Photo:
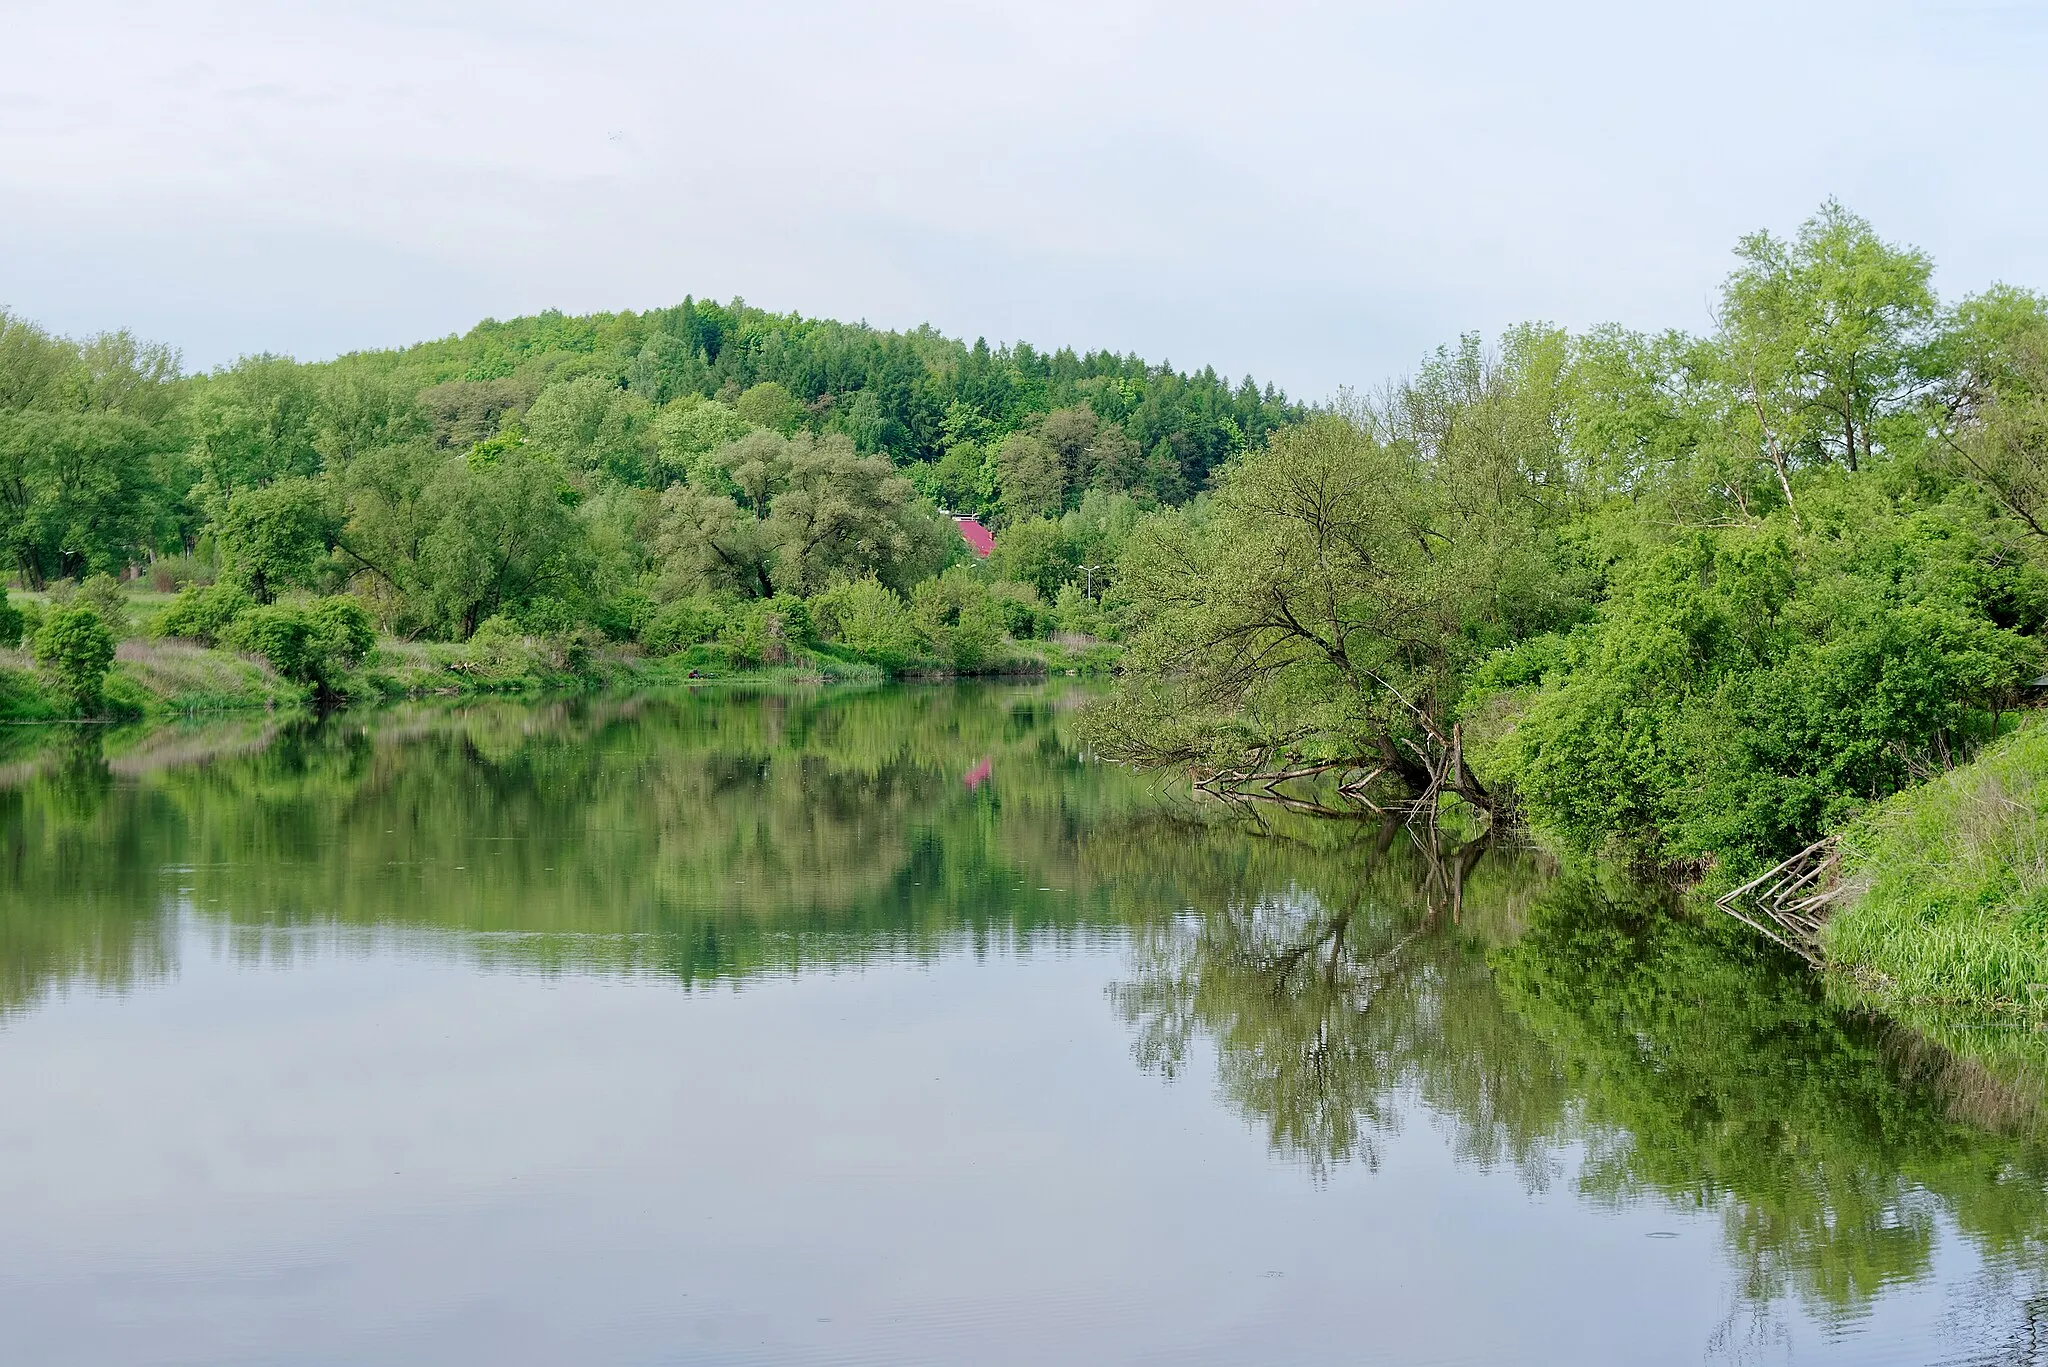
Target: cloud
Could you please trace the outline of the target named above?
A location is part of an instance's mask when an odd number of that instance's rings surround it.
[[[1004,340],[1111,347],[1270,378],[1311,397],[1401,371],[1438,340],[1527,318],[1700,327],[1736,234],[1763,225],[1787,231],[1829,193],[1937,255],[1952,294],[1999,278],[2048,283],[2041,188],[2044,26],[2018,7],[1942,12],[1904,4],[1799,6],[1039,4],[443,4],[137,5],[82,18],[72,5],[18,5],[0,70],[0,301],[69,332],[132,324],[208,365],[257,348],[314,356],[460,330],[484,314],[661,306],[689,293]]]

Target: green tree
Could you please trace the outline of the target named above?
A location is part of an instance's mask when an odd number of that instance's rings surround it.
[[[0,647],[13,648],[21,643],[26,619],[21,610],[8,601],[4,585],[0,585]]]
[[[253,607],[239,616],[230,627],[230,639],[242,648],[264,656],[282,676],[313,691],[321,702],[332,700],[340,673],[362,662],[375,643],[375,634],[366,609],[353,597],[337,596],[308,602]]]
[[[688,479],[714,492],[730,493],[705,458],[746,435],[751,425],[730,406],[718,401],[690,397],[679,401],[663,411],[655,421],[657,484],[663,487]]]
[[[284,356],[250,356],[200,382],[187,402],[185,424],[191,434],[190,454],[209,499],[225,500],[241,489],[261,487],[286,477],[311,477],[320,472],[322,462],[318,447],[320,394],[313,372]]]
[[[671,487],[663,496],[656,544],[671,588],[679,594],[708,589],[766,598],[781,590],[807,596],[840,579],[872,575],[902,587],[931,571],[957,538],[917,496],[914,486],[883,458],[859,456],[844,435],[784,437],[759,429],[708,457],[699,482]]]
[[[457,458],[442,464],[420,491],[416,519],[419,535],[417,557],[399,568],[419,614],[438,630],[465,640],[484,619],[502,611],[517,614],[541,597],[577,597],[589,560],[587,534],[570,507],[570,495],[558,466],[515,448],[486,463]]]
[[[83,602],[52,610],[35,636],[34,651],[38,663],[53,676],[58,686],[81,716],[94,716],[102,709],[104,681],[115,657],[116,639],[96,609]]]
[[[989,560],[991,570],[1005,578],[1032,585],[1043,598],[1050,601],[1058,597],[1061,587],[1076,577],[1079,563],[1076,546],[1069,540],[1063,522],[1046,517],[1011,523],[1005,530]]]
[[[1763,230],[1743,238],[1736,251],[1743,263],[1724,287],[1721,320],[1734,384],[1747,387],[1767,444],[1775,444],[1788,459],[1841,460],[1852,471],[1879,449],[1885,425],[1929,385],[1928,362],[1939,310],[1930,282],[1934,264],[1924,252],[1885,244],[1866,221],[1830,199],[1788,243]]]
[[[587,375],[546,387],[535,400],[523,423],[531,443],[567,470],[637,486],[649,482],[656,446],[655,409],[642,395],[622,389],[603,376]]]
[[[803,407],[787,388],[773,380],[765,380],[747,389],[734,400],[734,408],[740,418],[752,425],[789,435],[800,425],[804,415]]]
[[[1208,503],[1154,519],[1133,533],[1117,569],[1133,627],[1123,686],[1096,718],[1098,742],[1113,752],[1151,761],[1259,765],[1294,755],[1385,770],[1419,793],[1444,788],[1486,807],[1493,795],[1463,762],[1455,711],[1462,677],[1491,646],[1568,617],[1582,608],[1545,535],[1556,490],[1539,484],[1542,468],[1521,445],[1495,440],[1481,421],[1452,427],[1439,439],[1402,427],[1396,415],[1326,416],[1289,430],[1226,466]]]
[[[1037,517],[1056,517],[1064,506],[1065,480],[1060,457],[1057,451],[1041,438],[1017,431],[1009,435],[996,450],[995,459],[1000,487],[1002,516],[1008,522],[1018,522]]]
[[[337,528],[331,497],[324,482],[300,476],[288,476],[266,484],[241,488],[226,497],[214,526],[225,570],[246,586],[257,603],[268,604],[282,586],[304,586],[315,566],[334,544]]]
[[[1969,477],[1992,494],[2005,509],[2038,536],[2048,536],[2048,297],[2000,286],[1960,305],[1948,340],[1956,373],[1954,401],[1960,421],[1947,436],[1946,447]]]

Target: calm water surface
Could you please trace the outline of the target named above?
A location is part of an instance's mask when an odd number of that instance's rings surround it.
[[[149,736],[13,737],[0,757],[0,1359],[25,1363],[2030,1363],[2048,1328],[2048,1160],[2034,1090],[1897,1028],[1831,1005],[1810,978],[1721,927],[1679,918],[1648,897],[1506,851],[1425,845],[1400,830],[1196,809],[1170,787],[1085,761],[1071,736],[1071,691],[963,689],[409,709],[293,728],[254,721]]]

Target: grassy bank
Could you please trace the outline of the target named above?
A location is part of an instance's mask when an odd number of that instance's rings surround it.
[[[345,704],[375,703],[413,697],[614,692],[711,682],[878,683],[894,678],[1005,677],[1107,672],[1116,657],[1116,646],[1089,640],[1009,642],[970,672],[953,669],[932,658],[885,664],[832,644],[790,648],[775,660],[752,659],[718,644],[701,644],[659,657],[632,646],[499,634],[462,643],[430,643],[381,638],[361,663],[334,680],[335,701]],[[132,636],[120,641],[105,684],[104,721],[165,720],[214,712],[295,709],[314,702],[308,687],[283,677],[260,655],[186,641]],[[73,706],[26,649],[0,649],[0,722],[25,723],[77,720]]]
[[[2035,1014],[2048,1010],[2048,720],[2034,719],[1966,764],[1891,798],[1851,829],[1845,838],[1851,898],[1826,926],[1823,944],[1827,959],[1884,1003],[1901,1006],[1949,1004]]]

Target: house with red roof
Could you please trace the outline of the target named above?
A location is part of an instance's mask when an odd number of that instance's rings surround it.
[[[956,516],[954,520],[963,538],[979,557],[986,558],[991,554],[994,548],[993,534],[972,516]]]

